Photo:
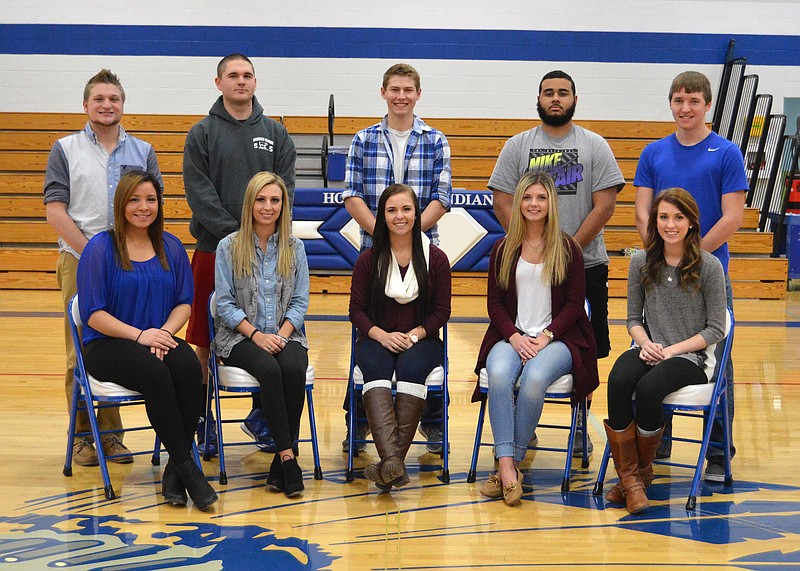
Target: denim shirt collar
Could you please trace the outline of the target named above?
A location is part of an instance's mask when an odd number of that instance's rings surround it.
[[[96,145],[98,144],[97,138],[96,134],[91,127],[91,124],[88,120],[84,128],[84,132],[91,142]],[[127,133],[120,123],[118,126],[119,131],[118,138],[118,142],[123,142],[127,137]]]

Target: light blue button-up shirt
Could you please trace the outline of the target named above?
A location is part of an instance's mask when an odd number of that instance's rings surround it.
[[[258,284],[256,298],[256,314],[254,319],[248,319],[252,324],[264,333],[277,333],[284,320],[289,320],[297,332],[302,329],[309,302],[310,284],[307,259],[301,240],[295,240],[295,253],[296,259],[293,292],[284,313],[276,290],[277,280],[277,232],[268,239],[266,253],[261,250],[257,237],[253,236],[256,254],[256,279]],[[216,257],[216,282],[218,318],[226,328],[236,331],[237,325],[247,318],[246,307],[240,307],[236,300],[236,288],[239,280],[234,280],[231,251],[234,233],[222,240],[218,247]],[[240,295],[243,286],[239,286]]]

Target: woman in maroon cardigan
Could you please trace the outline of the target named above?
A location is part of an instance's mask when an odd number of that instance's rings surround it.
[[[407,484],[409,480],[404,461],[422,414],[426,395],[425,379],[443,360],[443,345],[437,334],[450,317],[451,272],[447,256],[422,233],[418,199],[407,185],[395,184],[388,187],[380,198],[371,248],[360,255],[353,270],[349,315],[360,336],[355,347],[355,361],[363,375],[363,402],[372,434],[381,460],[365,468],[364,474],[384,491]],[[392,376],[396,379],[396,396],[393,403]]]
[[[483,486],[480,493],[493,498],[502,497],[509,506],[518,502],[522,495],[520,464],[541,416],[547,386],[571,370],[574,378],[574,402],[582,400],[598,386],[596,346],[590,323],[584,310],[585,286],[584,262],[580,247],[569,235],[560,231],[558,221],[558,198],[552,178],[547,173],[533,172],[523,176],[515,190],[508,234],[493,246],[488,274],[487,309],[491,321],[481,345],[476,373],[486,366],[489,382],[489,412],[499,469]],[[518,377],[520,381],[518,396],[514,399],[514,386]],[[473,400],[480,398],[477,386]]]

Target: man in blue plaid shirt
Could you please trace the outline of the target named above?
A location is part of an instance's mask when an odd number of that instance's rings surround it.
[[[403,183],[412,188],[418,197],[421,213],[421,226],[434,244],[439,245],[437,222],[450,209],[451,187],[450,149],[444,134],[429,126],[414,114],[414,108],[421,96],[420,75],[411,65],[401,63],[390,67],[384,74],[381,95],[387,104],[387,114],[381,122],[357,133],[348,152],[345,188],[342,194],[346,208],[360,227],[362,252],[371,246],[379,199],[385,189],[395,183]],[[443,399],[429,394],[419,430],[428,441],[442,441],[441,419],[443,412]],[[367,422],[358,422],[356,439],[364,440],[369,430]],[[431,444],[426,447],[433,453],[440,454],[443,450],[441,445]],[[358,418],[366,418],[360,396],[357,403],[359,413]],[[344,407],[349,413],[349,395],[345,395]],[[343,451],[348,451],[349,437],[342,442]],[[358,444],[359,451],[365,450],[366,444]]]
[[[385,188],[395,183],[403,183],[414,189],[420,203],[422,228],[435,244],[439,243],[436,223],[450,207],[451,183],[450,148],[444,135],[414,115],[414,107],[421,96],[420,77],[417,71],[409,64],[395,64],[384,73],[381,95],[387,104],[388,112],[381,122],[357,133],[348,152],[344,194],[344,205],[361,228],[361,251],[371,247],[378,202]]]

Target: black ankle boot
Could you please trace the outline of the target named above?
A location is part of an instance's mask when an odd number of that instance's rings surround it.
[[[282,468],[284,480],[284,486],[283,491],[287,497],[293,497],[301,493],[304,489],[302,470],[299,466],[295,458],[289,458],[282,461]]]
[[[162,495],[166,501],[176,506],[186,506],[188,500],[186,491],[179,477],[175,470],[175,467],[171,459],[170,459],[164,469],[162,481]]]
[[[284,491],[285,483],[283,468],[279,455],[275,453],[268,476],[266,480],[266,485],[270,490],[280,492]]]
[[[206,510],[214,503],[218,500],[218,496],[206,479],[204,475],[191,458],[180,464],[175,465],[175,470],[179,478],[186,489],[196,508],[202,511]]]

